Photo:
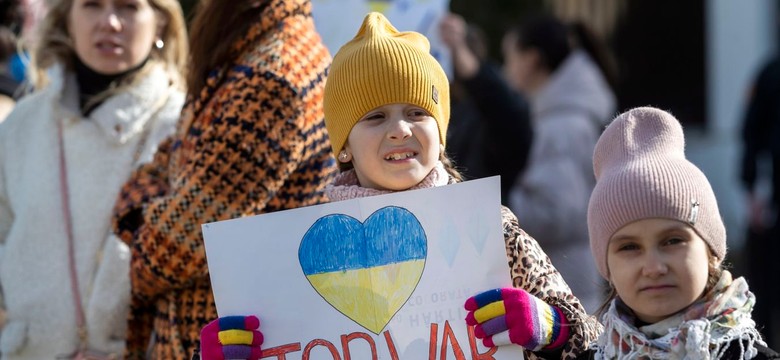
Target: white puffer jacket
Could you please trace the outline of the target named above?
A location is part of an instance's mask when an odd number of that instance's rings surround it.
[[[78,110],[78,86],[74,75],[55,68],[50,74],[52,81],[48,87],[22,99],[0,127],[0,283],[8,321],[0,334],[0,350],[3,359],[48,359],[74,351],[78,343],[75,312],[68,265],[67,239],[61,203],[57,123],[62,121],[72,216],[78,279],[89,335],[89,346],[94,349],[122,354],[130,292],[128,246],[109,233],[112,209],[120,189],[135,167],[151,160],[160,142],[174,131],[184,99],[183,93],[169,86],[169,79],[162,67],[156,67],[129,89],[108,98],[84,119]]]

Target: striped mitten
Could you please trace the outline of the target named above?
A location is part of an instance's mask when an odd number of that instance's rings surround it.
[[[522,289],[514,288],[491,289],[470,298],[465,302],[465,307],[468,312],[466,319],[467,325],[475,325],[474,333],[477,338],[483,339],[483,344],[487,347],[498,346],[513,343],[532,351],[555,349],[563,345],[569,337],[568,321],[559,308],[546,303]]]
[[[201,360],[247,359],[251,360],[260,359],[261,353],[261,345],[263,341],[263,335],[257,330],[259,327],[259,319],[255,316],[226,316],[212,321],[201,329]]]

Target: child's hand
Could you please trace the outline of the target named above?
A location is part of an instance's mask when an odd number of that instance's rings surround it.
[[[465,308],[469,311],[466,318],[467,325],[475,325],[475,336],[483,340],[483,344],[487,347],[498,346],[513,343],[532,351],[537,351],[543,349],[554,349],[564,344],[569,337],[568,321],[559,309],[544,302],[522,289],[512,288],[504,288],[486,291],[468,299],[465,304]]]
[[[201,329],[201,360],[245,359],[252,360],[261,358],[261,345],[263,341],[263,334],[257,330],[259,327],[259,319],[255,316],[226,316],[212,321]]]

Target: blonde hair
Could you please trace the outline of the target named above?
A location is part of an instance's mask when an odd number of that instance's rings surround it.
[[[184,91],[188,56],[188,47],[186,27],[181,7],[177,0],[148,0],[149,4],[155,11],[163,25],[161,38],[165,44],[162,49],[153,48],[143,69],[124,81],[122,86],[108,90],[109,94],[99,94],[98,97],[104,98],[122,90],[124,86],[133,84],[142,74],[146,74],[153,64],[162,64],[165,68],[173,87]],[[49,82],[44,71],[55,64],[61,64],[68,69],[72,69],[76,54],[68,30],[69,14],[75,0],[46,0],[48,10],[39,28],[39,34],[38,41],[33,45],[32,58],[29,74],[36,89],[44,87]]]

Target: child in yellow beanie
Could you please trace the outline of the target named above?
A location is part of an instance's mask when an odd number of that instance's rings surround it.
[[[417,32],[399,32],[381,13],[369,13],[355,38],[343,46],[334,57],[326,85],[324,99],[325,120],[333,150],[343,171],[326,190],[332,202],[399,191],[441,186],[460,181],[461,177],[444,153],[449,113],[449,84],[445,72],[429,52],[429,41]],[[526,358],[572,358],[585,349],[598,335],[601,329],[596,320],[588,315],[536,241],[524,232],[509,209],[502,207],[502,219],[507,252],[514,288],[490,290],[469,300],[465,306],[471,310],[467,321],[476,326],[475,332],[489,346],[512,342],[526,347]],[[259,323],[256,316],[218,318],[204,328],[201,336],[203,359],[257,359],[263,335],[257,330]],[[479,310],[484,305],[489,311]]]

